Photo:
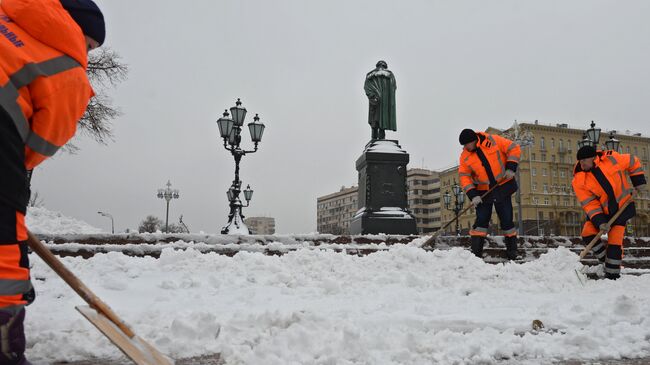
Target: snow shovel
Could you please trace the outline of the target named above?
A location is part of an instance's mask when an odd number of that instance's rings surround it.
[[[596,235],[590,242],[581,252],[579,256],[579,260],[582,260],[595,244],[601,237],[605,232],[604,230],[600,230]],[[622,213],[629,204],[634,201],[632,196],[630,199],[621,206],[608,222],[608,224],[611,228],[611,226]],[[575,269],[574,269],[579,280],[584,286],[584,273]]]
[[[40,256],[66,283],[91,306],[77,306],[76,309],[91,322],[107,337],[128,357],[137,365],[173,365],[173,361],[161,353],[137,335],[102,301],[71,272],[63,264],[55,255],[30,232],[28,232],[28,244],[34,252]]]
[[[474,206],[470,204],[470,205],[458,213],[458,214],[455,218],[451,220],[438,230],[426,241],[422,244],[421,248],[424,249],[433,244],[437,238],[439,234],[443,232],[446,228],[458,219],[463,214],[468,210]],[[501,184],[499,182],[479,197],[483,199],[491,192]]]

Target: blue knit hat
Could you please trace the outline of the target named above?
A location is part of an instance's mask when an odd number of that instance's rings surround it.
[[[105,37],[105,26],[103,14],[97,5],[91,0],[60,0],[61,3],[64,9],[66,9],[73,19],[80,27],[83,33],[96,41],[101,45],[104,43]]]

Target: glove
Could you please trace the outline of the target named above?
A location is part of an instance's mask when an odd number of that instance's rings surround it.
[[[643,185],[639,185],[635,187],[634,186],[635,194],[635,195],[639,195],[644,191],[647,189],[647,184],[641,184]]]
[[[505,177],[506,179],[510,179],[514,177],[515,176],[515,172],[509,169],[508,168],[505,172]]]
[[[611,228],[609,223],[603,223],[599,225],[599,230],[601,231],[608,232],[610,229]]]
[[[483,202],[480,196],[474,196],[476,197],[472,198],[471,203],[474,207],[476,207]]]

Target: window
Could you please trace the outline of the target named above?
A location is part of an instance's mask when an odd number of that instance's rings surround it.
[[[537,183],[533,183],[532,186],[532,191],[536,191],[537,189]]]
[[[626,153],[629,154],[630,154],[630,146],[627,146],[626,149]]]
[[[544,193],[548,193],[548,186],[545,182],[543,185],[543,191]]]
[[[532,176],[536,176],[537,174],[536,168],[532,168],[531,172],[532,174]]]
[[[559,149],[562,150],[563,150],[564,144],[563,145],[563,141],[561,138],[559,141]]]
[[[536,161],[536,155],[535,153],[531,153],[531,159],[532,161]]]
[[[638,150],[636,146],[634,148],[634,155],[637,156],[638,156]]]
[[[552,162],[556,162],[556,156],[555,155],[551,155],[551,160]]]
[[[547,170],[548,169],[544,168],[542,170],[542,176],[547,176]]]
[[[554,219],[554,214],[553,212],[549,212],[549,219],[552,220]]]
[[[557,170],[553,169],[552,171],[552,175],[553,177],[557,177]]]
[[[545,197],[544,200],[544,205],[550,205],[550,202],[548,197]]]
[[[647,159],[647,151],[645,147],[643,148],[642,149],[642,155],[643,159]]]
[[[551,138],[551,148],[555,148],[555,142],[554,138]]]
[[[544,213],[543,211],[539,211],[538,214],[538,218],[541,220],[545,219],[544,218]]]
[[[566,176],[566,171],[563,169],[561,169],[560,172],[560,176],[561,178],[565,178]]]
[[[537,205],[538,203],[538,199],[537,197],[533,197],[532,199],[532,203],[533,205]]]
[[[547,154],[543,153],[541,155],[541,161],[544,162],[546,161],[546,155]]]
[[[545,139],[544,137],[540,137],[540,149],[545,149]]]

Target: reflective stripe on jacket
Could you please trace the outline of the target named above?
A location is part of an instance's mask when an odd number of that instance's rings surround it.
[[[25,145],[25,168],[32,169],[46,158],[51,156],[73,136],[76,130],[76,124],[83,114],[93,93],[85,72],[87,65],[87,56],[84,36],[81,30],[58,0],[1,0],[0,5],[0,77],[0,105],[7,113],[15,125]]]
[[[490,169],[494,180],[502,185],[513,179],[504,180],[506,169],[510,169],[515,172],[520,159],[520,145],[503,137],[482,132],[478,132],[477,135],[479,139],[477,143],[477,149],[480,149],[485,157]],[[459,169],[459,176],[460,184],[464,192],[471,198],[477,194],[471,190],[486,191],[490,189],[490,176],[479,155],[478,151],[470,152],[464,149],[460,156]]]
[[[608,220],[610,215],[631,198],[632,186],[638,186],[646,183],[643,168],[639,159],[632,154],[620,154],[614,151],[599,151],[595,159],[593,168],[589,171],[583,171],[578,161],[575,167],[572,185],[577,198],[587,216],[597,228]],[[624,213],[626,219],[632,218]]]

